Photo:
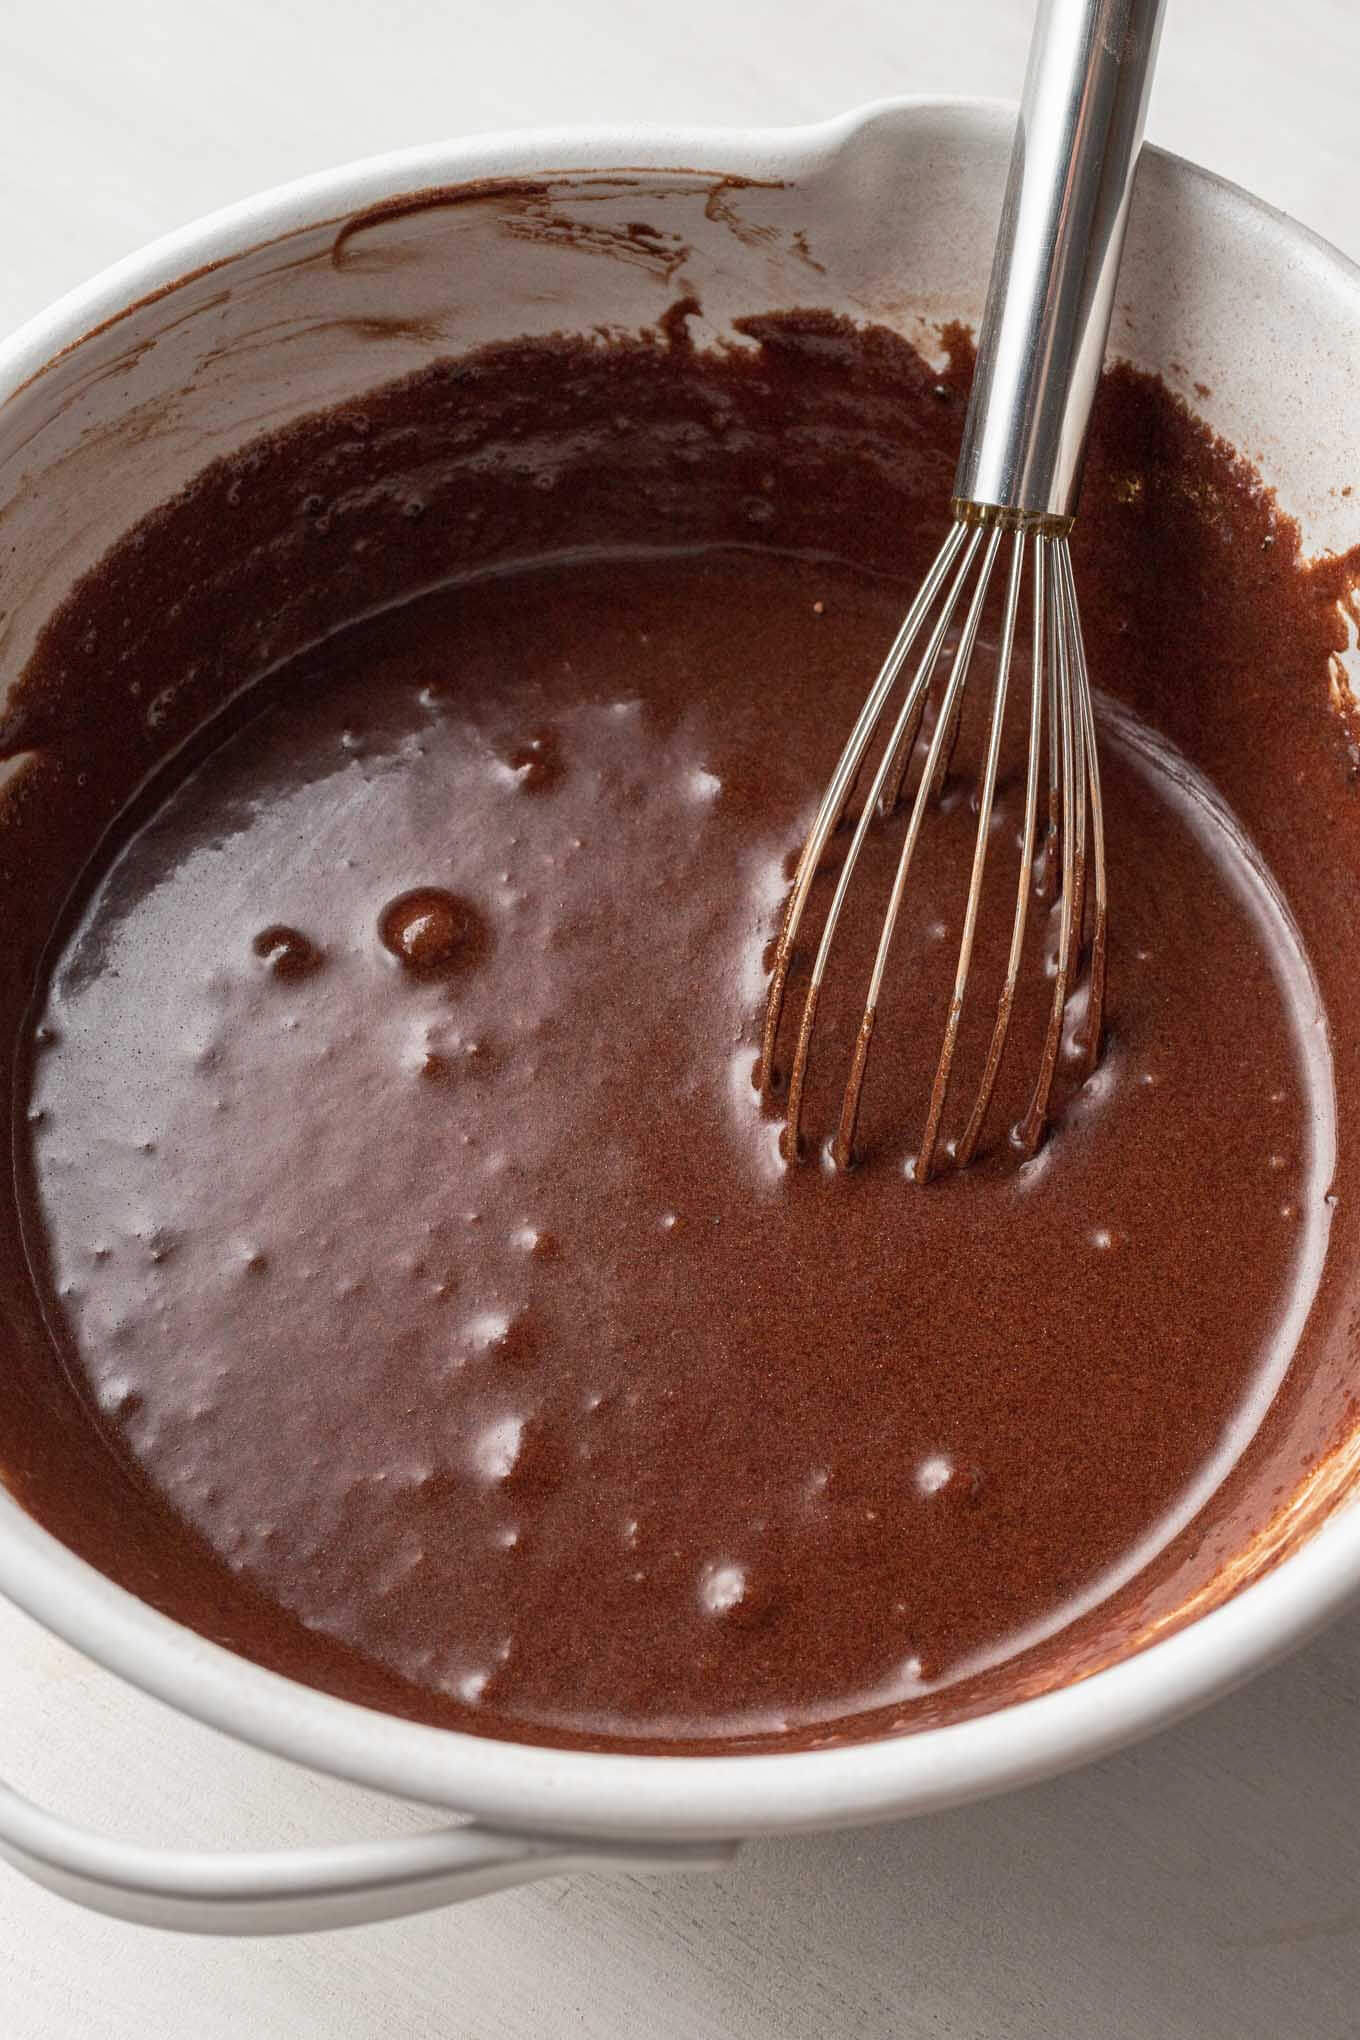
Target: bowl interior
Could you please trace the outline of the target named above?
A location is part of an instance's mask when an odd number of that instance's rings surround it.
[[[315,410],[350,401],[438,356],[524,335],[652,328],[684,297],[698,301],[690,332],[696,344],[748,345],[732,322],[765,311],[811,306],[893,326],[931,351],[945,322],[977,323],[1009,147],[1009,120],[999,110],[902,105],[787,138],[709,138],[694,169],[646,166],[670,160],[657,145],[620,139],[537,161],[592,162],[593,168],[535,169],[531,150],[486,151],[480,178],[382,170],[323,183],[314,198],[207,229],[180,279],[158,289],[118,282],[111,295],[132,307],[100,321],[95,298],[10,352],[7,399],[0,408],[0,492],[8,599],[0,631],[1,674],[12,684],[53,610],[113,543],[211,461]],[[1360,502],[1345,487],[1360,463],[1360,279],[1327,249],[1227,187],[1151,151],[1140,174],[1111,348],[1162,377],[1214,429],[1252,459],[1302,529],[1308,551],[1340,551],[1360,541]],[[1206,1592],[1187,1604],[1149,1610],[1144,1642],[1212,1606],[1294,1549],[1351,1490],[1358,1452],[1349,1438],[1319,1467],[1299,1448],[1297,1477]],[[1338,617],[1337,689],[1354,673],[1355,614]],[[23,380],[55,332],[64,347]],[[1339,1373],[1328,1389],[1339,1407],[1346,1386]]]

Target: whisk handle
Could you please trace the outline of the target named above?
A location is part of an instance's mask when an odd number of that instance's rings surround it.
[[[1164,0],[1039,0],[998,238],[979,338],[977,367],[954,489],[960,503],[1068,521],[1077,507],[1090,414],[1108,334],[1129,203],[1160,31]]]

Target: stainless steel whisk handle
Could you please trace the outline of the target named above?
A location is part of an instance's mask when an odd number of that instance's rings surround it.
[[[955,484],[956,509],[985,508],[1019,514],[1015,521],[1071,520],[1078,502],[1089,422],[1109,328],[1130,200],[1165,0],[1039,0],[998,238],[979,338],[977,365]]]

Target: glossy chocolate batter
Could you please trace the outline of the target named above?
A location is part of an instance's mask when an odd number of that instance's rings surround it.
[[[1121,370],[1107,389],[1077,553],[1092,670],[1110,691],[1101,719],[1113,903],[1109,1040],[1090,1081],[1067,1066],[1056,1136],[1025,1166],[1006,1138],[1039,1052],[1054,929],[1040,907],[1009,1062],[980,1164],[920,1191],[906,1179],[942,1025],[972,841],[973,722],[928,835],[877,1043],[857,1168],[786,1167],[752,1081],[769,952],[793,858],[834,755],[941,526],[969,361],[962,345],[942,378],[891,336],[795,318],[761,325],[751,353],[704,359],[683,342],[523,346],[435,370],[214,471],[103,567],[51,629],[4,737],[85,775],[85,827],[121,811],[42,972],[23,1051],[18,1156],[22,1221],[46,1324],[46,1414],[5,1461],[26,1504],[58,1523],[73,1487],[124,1498],[117,1540],[87,1507],[74,1540],[149,1597],[269,1663],[412,1715],[537,1739],[677,1747],[836,1739],[960,1713],[1108,1658],[1214,1574],[1346,1420],[1349,1295],[1334,1265],[1336,1085],[1354,1082],[1355,1043],[1333,1043],[1304,938],[1345,929],[1316,852],[1358,863],[1353,763],[1326,688],[1342,566],[1310,570],[1248,475],[1155,385]],[[876,838],[830,997],[806,1124],[829,1131],[901,821]],[[1018,721],[1003,772],[965,1073],[985,1042],[1010,925],[1020,808]],[[1318,835],[1279,888],[1201,765],[1256,832],[1280,780]],[[39,873],[80,849],[79,830],[12,799],[4,841]],[[200,528],[240,534],[216,583],[185,574]],[[189,592],[149,623],[157,575]],[[128,809],[138,770],[188,740]]]

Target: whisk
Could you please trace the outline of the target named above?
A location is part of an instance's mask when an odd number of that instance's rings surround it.
[[[877,944],[831,1152],[839,1166],[849,1165],[889,959],[921,833],[949,771],[989,590],[1004,550],[1004,595],[977,803],[977,827],[953,985],[913,1175],[922,1184],[936,1173],[983,892],[1006,711],[1026,583],[1029,591],[1028,736],[1024,808],[1010,945],[990,1040],[970,1114],[951,1154],[959,1167],[975,1156],[1001,1068],[1022,969],[1031,890],[1057,888],[1058,942],[1048,1021],[1029,1105],[1014,1130],[1017,1144],[1032,1155],[1045,1134],[1069,1000],[1084,969],[1087,998],[1076,1047],[1091,1067],[1099,1056],[1104,1012],[1108,903],[1103,814],[1093,705],[1068,541],[1077,505],[1089,419],[1103,358],[1164,0],[1039,0],[952,503],[953,523],[898,632],[830,780],[801,853],[775,953],[758,1071],[763,1093],[771,1093],[789,977],[826,847],[848,820],[856,785],[877,739],[880,746],[816,945],[788,1080],[783,1150],[791,1160],[801,1152],[804,1094],[818,1008],[842,913],[870,827],[899,808],[931,697],[937,706]],[[1042,853],[1040,849],[1040,783],[1047,757]],[[897,683],[910,674],[896,709]]]

